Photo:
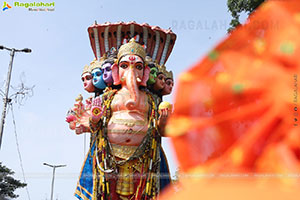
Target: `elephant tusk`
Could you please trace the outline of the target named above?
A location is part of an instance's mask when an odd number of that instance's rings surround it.
[[[137,78],[137,82],[140,83],[143,81],[138,77]]]

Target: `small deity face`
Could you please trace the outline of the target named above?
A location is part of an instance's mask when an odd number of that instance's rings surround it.
[[[162,90],[165,86],[165,82],[166,76],[162,73],[158,73],[157,77],[155,78],[155,82],[153,86],[154,91],[158,91]]]
[[[143,78],[144,68],[144,63],[142,59],[138,56],[134,55],[127,55],[123,57],[122,57],[119,62],[119,74],[122,83],[126,82],[126,84],[131,84],[128,82],[132,82],[133,81],[139,84],[140,84]]]
[[[93,80],[93,84],[96,88],[101,89],[105,89],[106,87],[106,85],[103,79],[103,74],[101,69],[99,68],[95,68],[97,69],[93,69],[92,72]]]
[[[113,82],[112,73],[111,69],[112,63],[108,62],[107,62],[103,64],[102,67],[103,75],[103,79],[106,84],[106,85],[111,86]]]
[[[165,87],[163,88],[162,95],[167,95],[171,93],[172,91],[172,89],[174,84],[173,79],[169,78],[168,77],[165,81]]]
[[[152,66],[148,66],[150,67],[150,72],[149,77],[147,84],[151,85],[155,83],[155,79],[157,76],[158,70],[156,66],[155,68],[155,64],[154,66],[151,67]]]
[[[91,73],[87,72],[83,74],[82,73],[81,79],[83,83],[84,88],[87,92],[92,93],[90,92],[94,92],[95,88],[93,84],[93,77]]]

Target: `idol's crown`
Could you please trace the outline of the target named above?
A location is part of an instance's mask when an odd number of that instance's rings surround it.
[[[137,43],[133,37],[128,43],[122,45],[119,49],[117,57],[119,63],[120,58],[126,55],[136,55],[140,57],[144,60],[145,60],[146,54],[146,52],[143,46]]]

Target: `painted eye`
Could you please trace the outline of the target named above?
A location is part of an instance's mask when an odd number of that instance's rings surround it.
[[[101,72],[99,70],[97,73],[96,71],[96,76],[101,76]]]
[[[107,71],[111,71],[111,69],[112,68],[108,67],[104,69]]]
[[[126,64],[121,64],[121,66],[120,67],[124,69],[125,69],[129,66]]]
[[[171,81],[167,81],[166,83],[167,85],[171,85],[172,82]]]
[[[143,68],[144,67],[140,64],[136,65],[136,67],[138,70],[142,70]]]
[[[163,75],[159,75],[158,78],[159,80],[163,80],[164,79]]]
[[[154,76],[155,78],[157,75],[157,70],[155,69],[151,69],[150,72],[150,74]]]
[[[82,82],[84,82],[84,77],[81,78]]]
[[[86,80],[91,80],[92,78],[92,76],[86,76]]]

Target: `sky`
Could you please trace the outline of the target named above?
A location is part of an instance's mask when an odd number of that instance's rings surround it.
[[[66,200],[75,199],[74,194],[77,181],[83,162],[84,154],[88,149],[88,141],[89,135],[77,135],[69,129],[65,119],[67,110],[73,106],[76,97],[81,94],[86,98],[90,96],[83,88],[80,78],[84,65],[89,64],[94,58],[89,39],[87,29],[96,19],[98,23],[124,21],[135,21],[139,23],[146,23],[166,29],[170,27],[178,35],[173,51],[166,64],[167,69],[172,69],[175,77],[190,67],[226,36],[231,18],[227,9],[226,0],[199,1],[195,0],[176,1],[158,0],[147,1],[129,0],[125,1],[119,0],[55,1],[55,11],[29,11],[28,8],[14,6],[14,1],[7,0],[6,2],[13,7],[2,12],[4,1],[0,1],[0,25],[0,45],[15,49],[29,48],[33,50],[30,54],[16,53],[13,65],[11,85],[15,87],[23,81],[26,86],[34,86],[34,94],[24,102],[23,107],[13,103],[18,141],[22,162],[19,159],[11,111],[7,114],[0,154],[0,162],[16,172],[15,178],[23,181],[21,162],[25,172],[25,176],[30,199],[35,200],[43,200],[50,199],[50,192],[52,173],[52,168],[43,165],[44,162],[55,165],[64,164],[68,166],[56,170],[54,193],[54,199]],[[10,57],[9,52],[0,50],[0,89],[4,91]],[[163,145],[168,157],[172,176],[178,167],[169,138],[163,138]],[[16,191],[20,199],[24,200],[29,199],[25,188]],[[165,100],[173,103],[173,98],[176,93],[176,79],[175,88],[172,95],[166,96]],[[24,1],[20,1],[32,4],[33,0]],[[0,101],[1,113],[4,102]],[[10,88],[10,95],[15,92]],[[54,2],[46,0],[37,2]]]

